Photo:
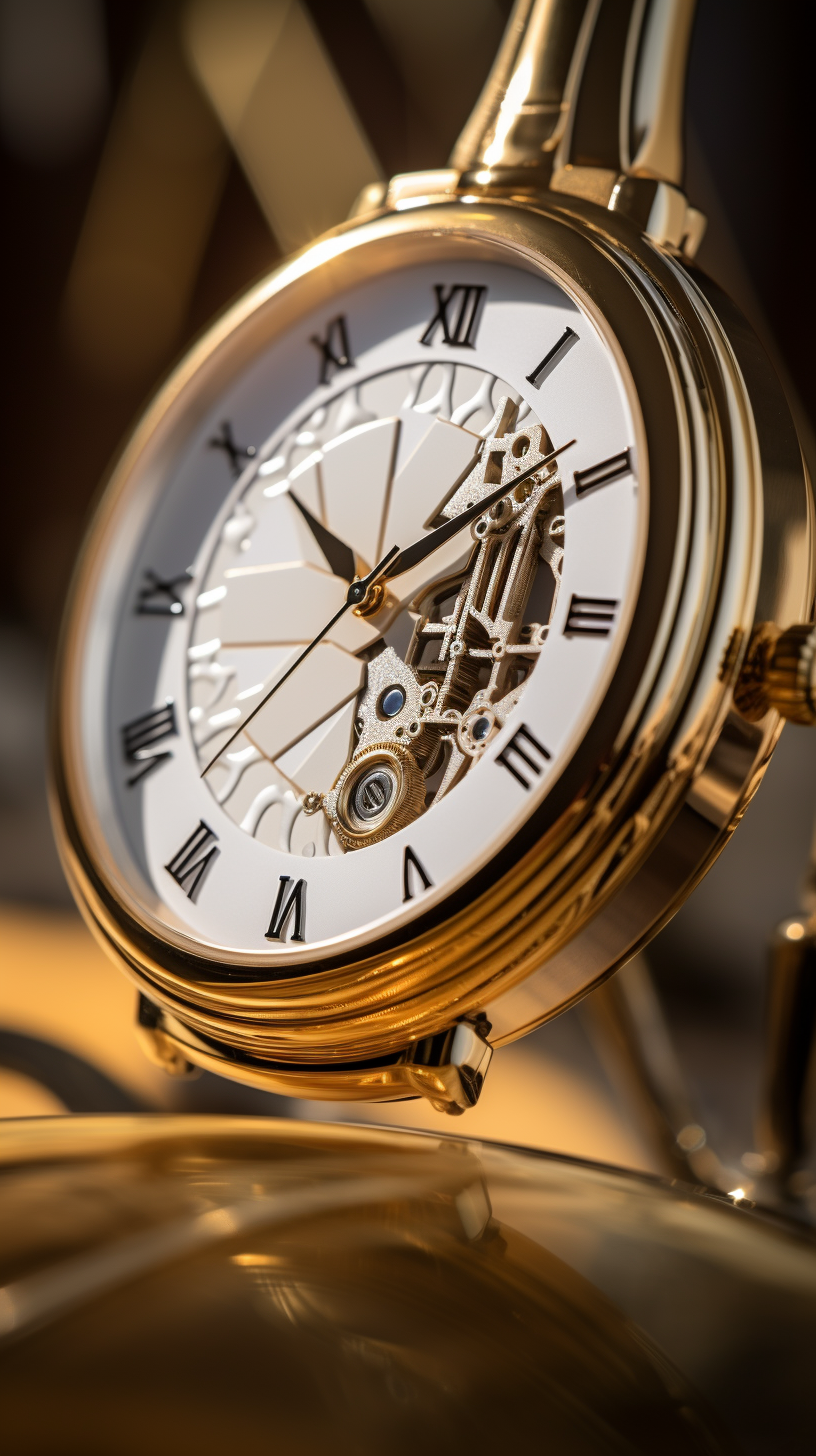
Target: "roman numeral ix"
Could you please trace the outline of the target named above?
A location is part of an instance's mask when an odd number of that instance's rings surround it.
[[[219,853],[216,843],[218,837],[202,819],[188,839],[165,867],[190,900],[195,901],[203,877]]]
[[[614,599],[606,599],[582,596],[573,594],[570,601],[566,624],[564,630],[565,635],[609,636],[619,602]]]
[[[135,610],[138,615],[179,616],[184,614],[184,604],[176,589],[194,578],[188,571],[174,577],[165,579],[152,570],[143,571],[144,584],[139,590]]]
[[[437,309],[420,340],[422,345],[431,345],[438,330],[442,329],[442,343],[452,346],[465,347],[475,347],[475,336],[482,304],[487,291],[487,286],[469,285],[450,285],[447,289],[442,285],[434,285]]]
[[[130,788],[143,779],[163,761],[173,756],[169,750],[159,751],[157,746],[167,738],[177,734],[173,699],[167,699],[165,705],[143,714],[122,727],[121,731],[124,756],[128,763],[140,765],[139,770],[125,781]]]
[[[612,457],[582,471],[574,471],[573,476],[576,492],[579,497],[590,490],[603,485],[631,472],[631,463],[628,449]]]
[[[264,937],[269,940],[284,940],[286,928],[290,918],[294,914],[294,929],[290,939],[301,943],[304,939],[305,919],[305,899],[306,881],[302,878],[295,882],[290,890],[286,889],[292,883],[289,876],[281,875],[278,892],[271,920]]]
[[[527,791],[531,788],[531,780],[526,777],[524,768],[520,768],[516,760],[520,760],[535,777],[540,776],[546,763],[551,758],[551,754],[535,737],[526,725],[522,724],[496,759]]]
[[[320,352],[321,360],[319,379],[321,386],[329,383],[335,372],[353,366],[353,359],[350,346],[345,315],[339,315],[327,325],[325,338],[315,335],[311,336],[310,341]]]
[[[208,440],[208,448],[223,451],[229,460],[230,470],[234,480],[239,477],[246,463],[256,455],[256,448],[252,446],[241,446],[236,443],[230,421],[224,421],[221,426],[221,434]]]
[[[404,851],[403,864],[403,903],[410,901],[414,896],[414,891],[411,887],[412,877],[416,884],[417,877],[421,881],[422,891],[432,888],[433,883],[415,853],[410,846],[406,846]],[[409,872],[413,866],[414,876]]]
[[[540,388],[543,383],[549,376],[560,361],[564,358],[571,347],[578,342],[579,337],[571,327],[566,327],[563,333],[537,366],[526,377],[527,381],[535,387]]]

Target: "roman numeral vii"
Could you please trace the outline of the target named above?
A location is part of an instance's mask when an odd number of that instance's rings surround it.
[[[218,837],[202,819],[198,826],[165,867],[190,900],[194,902],[203,877],[219,853],[216,843]]]

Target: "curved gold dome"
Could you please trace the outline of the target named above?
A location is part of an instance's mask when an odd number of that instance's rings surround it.
[[[793,1403],[780,1415],[776,1394],[779,1373],[801,1402],[809,1385],[803,1364],[816,1326],[816,1254],[787,1230],[712,1198],[618,1172],[490,1145],[404,1134],[244,1118],[64,1118],[6,1125],[0,1136],[4,1217],[0,1250],[0,1401],[8,1449],[17,1453],[221,1452],[227,1449],[354,1452],[460,1451],[535,1444],[551,1454],[724,1452],[741,1449],[741,1425],[793,1423],[805,1418]],[[750,1365],[758,1372],[750,1390],[740,1376]]]

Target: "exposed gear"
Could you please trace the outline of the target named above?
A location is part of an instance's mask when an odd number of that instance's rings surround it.
[[[563,499],[558,471],[553,462],[512,490],[514,476],[552,453],[550,437],[539,423],[512,431],[518,407],[504,396],[497,411],[497,432],[486,439],[477,463],[439,513],[449,520],[506,481],[509,493],[473,524],[474,549],[464,571],[437,582],[412,604],[415,626],[404,659],[389,645],[368,663],[366,685],[358,703],[356,751],[323,805],[345,848],[376,842],[409,822],[386,779],[391,770],[382,762],[383,779],[361,777],[362,769],[375,776],[373,754],[391,749],[418,774],[409,818],[441,798],[482,754],[517,703],[546,638],[557,597],[563,553]],[[370,797],[370,813],[355,800],[360,792]],[[540,620],[527,620],[534,610]]]

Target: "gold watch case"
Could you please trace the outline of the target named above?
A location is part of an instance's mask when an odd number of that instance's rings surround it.
[[[475,1102],[491,1048],[516,1038],[572,1004],[643,946],[679,906],[728,839],[761,779],[782,723],[775,709],[748,717],[734,706],[741,668],[758,631],[775,633],[813,618],[813,495],[783,391],[761,347],[730,301],[679,257],[650,243],[627,218],[571,196],[551,194],[542,201],[429,195],[406,211],[384,210],[336,230],[284,264],[223,316],[191,351],[151,404],[113,473],[100,503],[75,577],[63,634],[54,702],[52,798],[60,852],[71,884],[91,928],[145,996],[142,1022],[152,1054],[173,1071],[194,1063],[270,1090],[312,1097],[384,1100],[422,1094],[453,1112]],[[88,789],[80,742],[81,684],[87,655],[95,650],[91,609],[116,528],[147,507],[132,499],[134,474],[162,476],[189,425],[216,401],[226,379],[301,315],[360,278],[417,259],[463,255],[498,259],[552,277],[589,313],[614,350],[640,420],[639,477],[648,482],[649,508],[637,599],[617,667],[575,758],[519,835],[466,887],[398,933],[304,973],[270,977],[262,957],[213,957],[189,937],[151,923],[114,861]]]

